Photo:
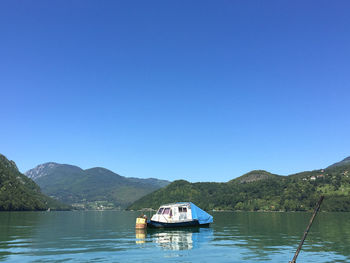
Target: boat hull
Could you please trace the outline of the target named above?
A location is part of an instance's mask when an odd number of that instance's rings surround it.
[[[190,221],[173,223],[167,223],[150,220],[147,223],[147,227],[154,228],[170,228],[189,227],[207,227],[210,225],[208,224],[199,224],[198,220],[194,220]]]

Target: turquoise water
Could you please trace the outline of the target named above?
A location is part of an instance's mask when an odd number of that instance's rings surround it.
[[[80,212],[0,212],[0,261],[13,262],[142,262],[254,262],[287,262],[292,259],[299,242],[311,215],[307,213],[255,213],[213,212],[214,222],[210,228],[167,230],[152,230],[136,232],[134,228],[138,212],[110,211],[86,211]],[[350,262],[350,213],[320,213],[317,217],[300,254],[297,262]]]

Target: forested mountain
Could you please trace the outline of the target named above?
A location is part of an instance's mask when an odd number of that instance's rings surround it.
[[[16,165],[13,161],[9,161],[6,157],[0,154],[0,211],[12,211],[35,210],[46,210],[49,208],[55,210],[66,210],[71,207],[64,205],[53,199],[48,197],[41,193],[40,188],[35,184],[36,183],[19,172]]]
[[[232,180],[229,182],[240,183],[247,183],[252,182],[269,179],[274,179],[281,176],[273,174],[263,170],[254,170],[250,172]]]
[[[28,177],[33,179],[40,187],[44,193],[61,201],[72,205],[77,208],[86,209],[102,209],[125,208],[133,202],[143,196],[169,184],[170,182],[153,178],[145,179],[123,177],[107,169],[99,167],[84,170],[76,166],[50,162],[38,166],[25,173]]]
[[[331,168],[339,166],[350,165],[350,156],[346,158],[341,161],[331,165],[332,166],[327,167],[330,168]]]
[[[134,210],[145,208],[151,208],[156,209],[162,204],[183,201],[191,201],[206,210],[233,210],[256,211],[260,210],[265,211],[305,211],[312,210],[320,195],[326,195],[321,209],[324,211],[350,211],[350,164],[347,162],[341,162],[324,169],[304,172],[287,176],[280,176],[271,174],[265,171],[254,171],[225,183],[216,183],[212,182],[200,183],[191,183],[183,180],[175,181],[166,187],[156,191],[140,199],[128,208]]]

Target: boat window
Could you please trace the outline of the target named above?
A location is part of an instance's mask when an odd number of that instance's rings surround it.
[[[186,213],[187,211],[187,207],[179,207],[179,212],[182,213]]]
[[[166,208],[163,210],[163,214],[169,214],[170,210],[170,208]]]
[[[162,212],[164,209],[165,208],[160,208],[157,213],[158,214],[162,214]]]

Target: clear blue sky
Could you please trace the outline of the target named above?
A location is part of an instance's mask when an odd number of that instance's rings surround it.
[[[28,1],[0,0],[0,153],[15,161],[22,172],[48,161],[73,164],[85,168],[101,166],[128,177],[153,177],[171,180],[184,179],[191,181],[227,181],[257,168],[284,175],[306,170],[323,168],[350,155],[350,1],[99,1]]]

